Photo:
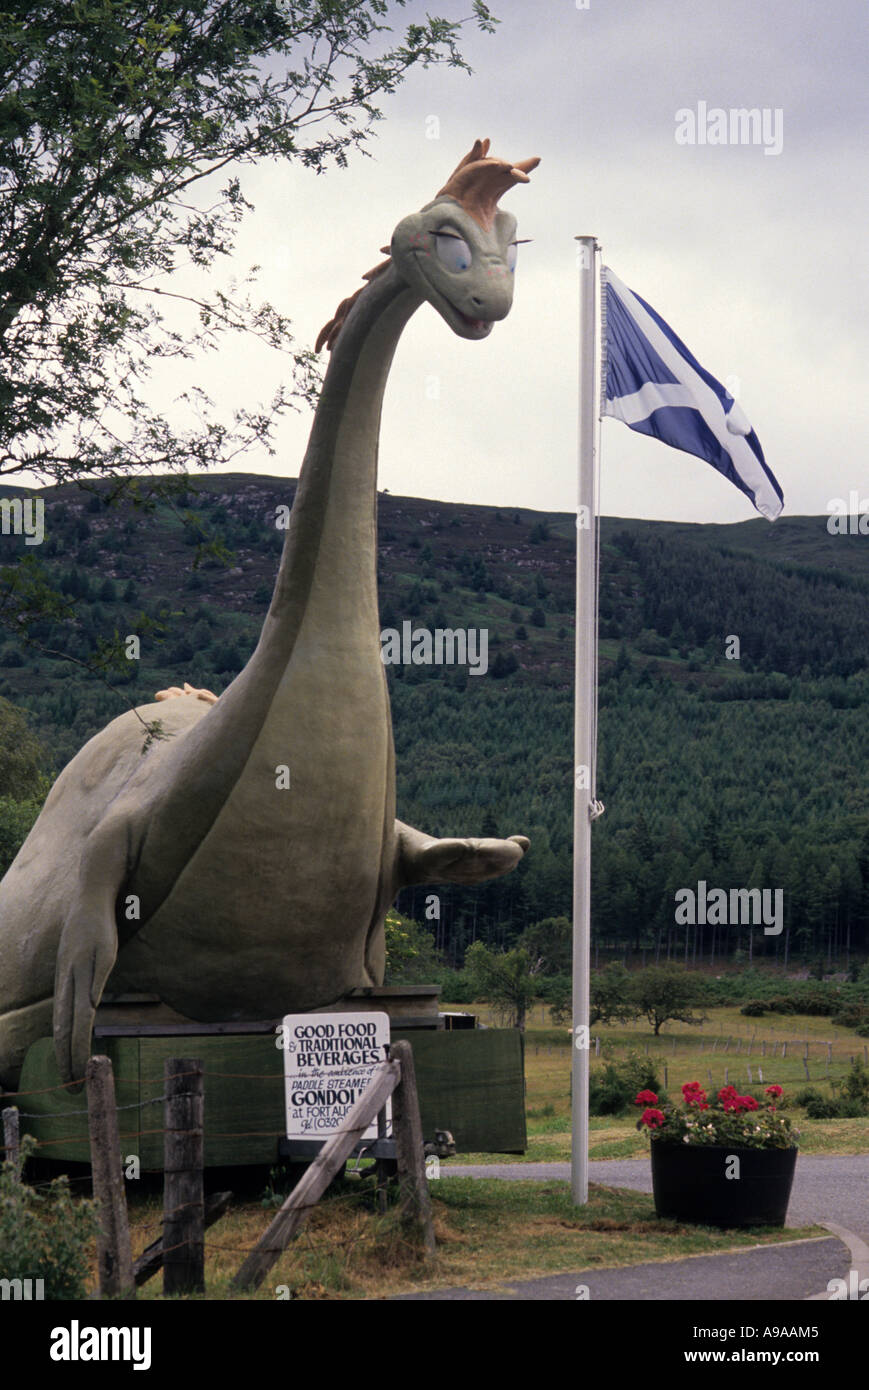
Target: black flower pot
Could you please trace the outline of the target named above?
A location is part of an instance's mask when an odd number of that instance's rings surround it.
[[[710,1146],[667,1143],[652,1139],[651,1144],[651,1167],[657,1216],[729,1228],[767,1225],[784,1226],[795,1168],[798,1149],[761,1149],[737,1146]]]

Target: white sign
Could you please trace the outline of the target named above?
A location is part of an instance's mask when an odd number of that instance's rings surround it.
[[[284,1052],[285,1088],[288,1138],[307,1139],[329,1138],[340,1126],[369,1083],[375,1067],[386,1060],[390,1034],[389,1016],[383,1012],[348,1013],[349,1012],[288,1015],[282,1020],[281,1045]],[[377,1138],[376,1117],[360,1139]],[[391,1102],[387,1100],[387,1133],[391,1135]]]

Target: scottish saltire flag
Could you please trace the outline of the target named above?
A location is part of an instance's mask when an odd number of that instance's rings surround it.
[[[724,386],[706,371],[651,306],[626,287],[608,267],[603,267],[604,414],[621,420],[632,428],[706,460],[746,494],[760,513],[772,522],[783,509],[783,494],[777,481],[766,464],[760,443],[744,412]]]

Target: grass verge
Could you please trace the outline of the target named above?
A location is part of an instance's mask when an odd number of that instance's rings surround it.
[[[315,1209],[301,1235],[282,1256],[256,1294],[235,1295],[228,1284],[248,1248],[260,1237],[272,1215],[256,1202],[240,1204],[206,1234],[206,1287],[209,1300],[242,1297],[273,1301],[287,1297],[300,1300],[381,1299],[404,1293],[457,1286],[478,1288],[502,1287],[520,1279],[700,1255],[827,1234],[823,1229],[725,1231],[657,1219],[650,1195],[593,1184],[586,1207],[574,1208],[567,1182],[514,1182],[454,1178],[431,1187],[438,1247],[434,1260],[427,1264],[401,1234],[394,1209],[379,1217],[368,1182],[340,1187]],[[137,1203],[130,1216],[135,1250],[147,1243],[146,1229],[160,1213],[157,1201]],[[160,1274],[139,1290],[139,1299],[161,1297]]]

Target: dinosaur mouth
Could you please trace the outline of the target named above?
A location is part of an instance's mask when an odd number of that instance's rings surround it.
[[[491,321],[471,317],[456,308],[456,312],[461,321],[475,332],[481,333],[490,331],[492,326]]]

